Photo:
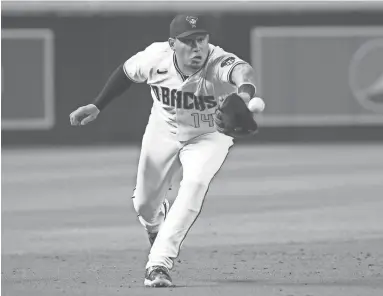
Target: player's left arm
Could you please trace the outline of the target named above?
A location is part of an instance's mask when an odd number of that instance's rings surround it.
[[[230,73],[229,80],[234,85],[238,88],[238,95],[247,103],[255,96],[256,92],[256,75],[255,71],[252,66],[247,63],[240,63],[236,65],[235,64]]]
[[[230,94],[225,98],[217,111],[215,121],[218,131],[236,138],[236,137],[249,136],[255,134],[258,128],[253,115],[254,110],[261,109],[257,105],[255,109],[252,102],[254,102],[256,91],[256,73],[252,66],[234,55],[229,55],[220,60],[219,66],[217,68],[218,78],[225,84],[229,84],[236,87],[237,91]],[[259,102],[263,102],[260,98]]]
[[[216,74],[219,81],[225,84],[233,85],[237,87],[237,92],[245,102],[247,104],[255,96],[256,92],[256,75],[255,71],[251,65],[237,56],[233,54],[225,52],[225,53],[218,57],[217,62],[215,68]]]

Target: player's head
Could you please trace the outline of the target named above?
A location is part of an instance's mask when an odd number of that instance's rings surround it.
[[[175,51],[178,63],[182,64],[193,69],[199,69],[204,63],[208,55],[209,49],[209,33],[206,27],[206,23],[202,17],[183,15],[177,15],[170,24],[170,34],[169,43],[172,49]]]

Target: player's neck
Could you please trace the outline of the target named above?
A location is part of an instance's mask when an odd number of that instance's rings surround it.
[[[195,69],[188,67],[185,65],[181,63],[178,63],[177,57],[175,57],[175,61],[176,65],[181,73],[185,76],[187,76],[187,77],[192,75],[200,69]]]
[[[188,77],[192,75],[198,71],[200,69],[191,68],[183,65],[179,65],[179,68],[184,76]]]

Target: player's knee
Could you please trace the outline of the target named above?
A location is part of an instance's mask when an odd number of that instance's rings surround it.
[[[141,200],[137,198],[133,198],[133,205],[137,215],[141,216],[144,220],[149,221],[151,218],[151,211],[152,213],[151,207],[149,203]]]
[[[133,204],[134,208],[138,215],[145,215],[147,211],[148,212],[151,207],[151,204],[155,199],[157,195],[155,193],[155,189],[150,186],[142,187],[144,186],[136,186],[138,187],[134,190],[133,199]]]

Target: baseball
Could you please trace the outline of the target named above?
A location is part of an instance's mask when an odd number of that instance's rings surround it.
[[[261,98],[257,97],[254,97],[249,101],[248,106],[249,110],[254,113],[259,113],[263,111],[265,107],[265,103],[264,102]]]

